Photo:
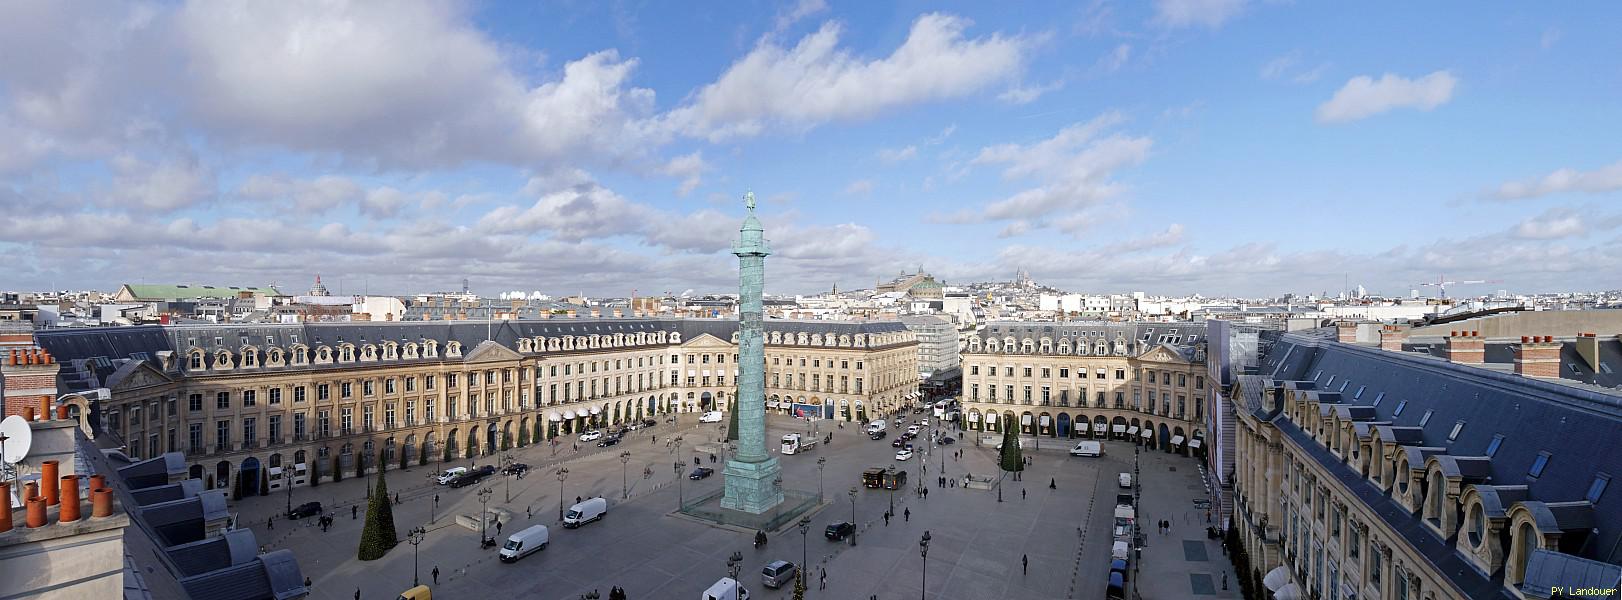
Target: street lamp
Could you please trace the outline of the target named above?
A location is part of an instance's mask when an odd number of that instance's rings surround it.
[[[743,557],[740,551],[735,551],[728,557],[727,564],[729,577],[736,580],[742,568]]]
[[[487,506],[489,499],[493,494],[493,490],[488,487],[480,489],[477,493],[478,497],[483,507],[479,516],[481,528],[481,550],[484,544],[489,539],[486,532],[487,519],[488,513]]]
[[[685,463],[680,461],[673,462],[673,471],[678,484],[678,512],[684,505],[684,498],[682,490],[682,479],[681,474]]]
[[[921,600],[927,597],[927,555],[931,536],[927,529],[920,540],[920,553],[923,565],[922,576],[922,581]]]
[[[564,515],[563,509],[564,493],[564,483],[569,472],[568,467],[562,467],[555,473],[560,485],[560,495],[558,501],[558,518],[561,523]]]
[[[515,462],[515,458],[510,454],[503,454],[499,461],[503,468],[503,476],[506,483],[504,495],[507,503],[511,503],[510,492],[510,487],[513,474],[511,467]]]
[[[622,499],[628,499],[628,479],[627,475],[628,465],[631,455],[628,451],[622,451],[619,457],[622,463]]]
[[[856,487],[851,487],[848,492],[852,506],[852,518],[851,522],[853,527],[850,538],[850,546],[857,546],[856,505],[856,501],[858,490]]]
[[[823,471],[827,461],[826,457],[819,457],[817,461],[817,465],[819,473],[818,499],[819,503],[823,501]]]
[[[808,568],[807,535],[810,528],[810,517],[802,517],[798,523],[798,528],[802,535],[802,562],[800,568],[800,574],[802,578],[806,576],[806,569]]]
[[[885,486],[889,489],[889,510],[888,514],[893,515],[894,513],[894,505],[893,500],[894,492],[894,488],[899,486],[894,485],[895,479],[896,468],[894,464],[888,466],[889,480],[890,485]]]
[[[418,573],[417,547],[424,540],[426,532],[421,526],[408,531],[408,541],[413,547],[413,587],[420,585]]]

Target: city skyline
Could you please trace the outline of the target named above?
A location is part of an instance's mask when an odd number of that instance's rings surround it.
[[[1449,295],[1586,291],[1622,277],[1622,155],[1619,107],[1622,43],[1603,26],[1617,7],[1393,8],[1232,1],[1044,4],[1011,15],[971,4],[871,6],[810,1],[730,7],[609,6],[189,4],[91,10],[68,4],[0,8],[0,54],[32,58],[0,64],[0,135],[19,142],[0,148],[0,247],[5,289],[107,289],[136,281],[306,288],[314,274],[389,295],[456,288],[469,277],[477,291],[524,290],[616,296],[730,289],[738,276],[727,254],[745,191],[754,190],[775,250],[769,294],[864,288],[920,267],[948,282],[1005,281],[1024,268],[1037,282],[1079,292],[1271,296],[1356,288],[1397,297],[1440,277],[1499,281]]]

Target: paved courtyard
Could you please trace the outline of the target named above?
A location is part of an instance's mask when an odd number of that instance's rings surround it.
[[[918,544],[925,529],[930,532],[926,597],[947,600],[1102,597],[1106,578],[1117,471],[1131,470],[1132,446],[1110,442],[1103,458],[1070,458],[1061,439],[1036,451],[1022,482],[1004,481],[1001,504],[996,491],[936,486],[943,459],[947,476],[995,475],[994,451],[966,440],[897,464],[889,440],[872,441],[849,425],[832,429],[834,442],[803,454],[779,457],[786,487],[817,492],[819,456],[828,458],[822,481],[826,502],[815,512],[803,548],[815,574],[827,569],[827,589],[819,589],[813,575],[808,596],[834,598],[918,598],[925,571]],[[721,476],[693,482],[684,478],[696,455],[709,466],[709,450],[693,451],[720,435],[715,424],[697,425],[689,415],[682,423],[636,432],[614,448],[560,446],[556,455],[545,445],[514,451],[519,461],[536,467],[524,479],[511,479],[511,503],[501,477],[485,480],[494,491],[490,504],[514,515],[504,534],[538,523],[552,528],[549,548],[510,565],[498,562],[495,549],[480,550],[478,533],[454,524],[454,515],[478,513],[477,485],[455,490],[429,483],[430,466],[388,471],[390,490],[400,492],[402,503],[393,509],[399,532],[423,525],[429,532],[418,550],[419,577],[427,584],[434,566],[441,570],[436,595],[448,598],[538,597],[573,600],[586,591],[622,586],[632,598],[692,598],[725,573],[727,556],[738,551],[745,557],[740,578],[757,598],[788,598],[792,585],[776,592],[761,587],[758,572],[771,559],[801,563],[802,535],[793,526],[771,535],[767,548],[753,549],[750,533],[673,516],[679,494],[688,497],[720,489]],[[349,599],[359,587],[363,598],[392,598],[412,583],[413,547],[403,542],[382,559],[364,563],[353,558],[364,516],[365,480],[351,479],[293,491],[292,504],[318,499],[339,519],[330,532],[321,532],[313,519],[293,523],[277,517],[275,530],[266,530],[266,518],[286,509],[286,495],[247,498],[233,507],[269,548],[292,548],[312,584],[313,599]],[[1205,539],[1205,514],[1191,503],[1205,493],[1195,461],[1151,451],[1142,455],[1143,505],[1147,541],[1136,583],[1142,598],[1238,598],[1237,590],[1221,591],[1222,574],[1234,577],[1217,541]],[[558,463],[570,469],[562,494],[567,505],[577,496],[603,495],[611,503],[607,518],[579,529],[563,530],[558,522],[559,483],[553,473]],[[909,489],[894,492],[895,518],[884,524],[892,493],[859,487],[861,470],[893,464],[910,472]],[[851,487],[859,488],[854,507],[859,530],[857,546],[824,540],[821,530],[829,522],[852,519]],[[805,430],[805,422],[772,415],[767,438],[773,452],[782,433]],[[633,453],[625,470],[630,499],[622,499],[621,450]],[[1152,523],[1165,518],[1176,522],[1170,535],[1157,535]],[[671,464],[677,459],[685,463],[679,490]],[[667,444],[678,432],[685,439],[679,455]],[[921,480],[931,488],[926,499],[910,490]],[[432,497],[441,497],[431,524]],[[358,519],[349,518],[351,505],[359,505]],[[961,461],[949,454],[962,449]]]

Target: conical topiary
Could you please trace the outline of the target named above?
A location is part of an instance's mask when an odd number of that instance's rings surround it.
[[[374,560],[380,558],[398,543],[392,512],[392,506],[380,458],[380,467],[377,476],[377,482],[369,501],[366,518],[358,550],[358,559],[363,560]]]
[[[1015,473],[1023,471],[1023,459],[1018,439],[1018,426],[1008,426],[1003,428],[1004,432],[999,458],[999,467],[1004,471]]]
[[[739,420],[738,402],[735,395],[729,403],[730,419],[727,434],[727,441],[738,442]]]

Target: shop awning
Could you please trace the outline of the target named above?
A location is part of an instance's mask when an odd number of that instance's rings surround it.
[[[1021,415],[1021,425],[1030,425],[1032,421],[1032,416],[1028,414],[1023,414],[1025,415]]]
[[[1268,572],[1264,577],[1263,582],[1265,587],[1270,591],[1276,592],[1281,589],[1290,582],[1290,575],[1288,567],[1281,565]]]
[[[1289,583],[1274,593],[1274,600],[1301,600],[1303,597],[1299,587],[1293,583]]]
[[[1050,416],[1046,415],[1042,415],[1040,418],[1040,426],[1046,427],[1050,425],[1051,420]]]
[[[1175,445],[1181,444],[1184,440],[1184,436],[1178,435],[1174,435],[1171,441],[1172,444]]]
[[[1122,424],[1114,424],[1113,427],[1113,431],[1117,433],[1122,433],[1126,430],[1126,425]]]
[[[972,412],[969,415],[969,422],[980,422],[980,414]]]
[[[1202,440],[1197,438],[1190,440],[1189,445],[1190,448],[1199,448],[1202,444]]]
[[[566,410],[563,414],[563,419],[572,419],[576,418],[576,413],[572,410]]]
[[[1152,437],[1152,430],[1147,428],[1140,430],[1140,434],[1142,438],[1147,439]]]
[[[1090,424],[1085,421],[1078,421],[1076,424],[1077,432],[1086,432],[1090,430]]]
[[[560,422],[564,419],[557,413],[551,413],[549,416],[549,420],[553,422]]]
[[[1127,431],[1128,435],[1136,435],[1139,433],[1140,429],[1138,426],[1130,426]]]
[[[590,408],[590,414],[592,415],[596,415],[600,413],[600,408],[595,406],[594,406]]]

